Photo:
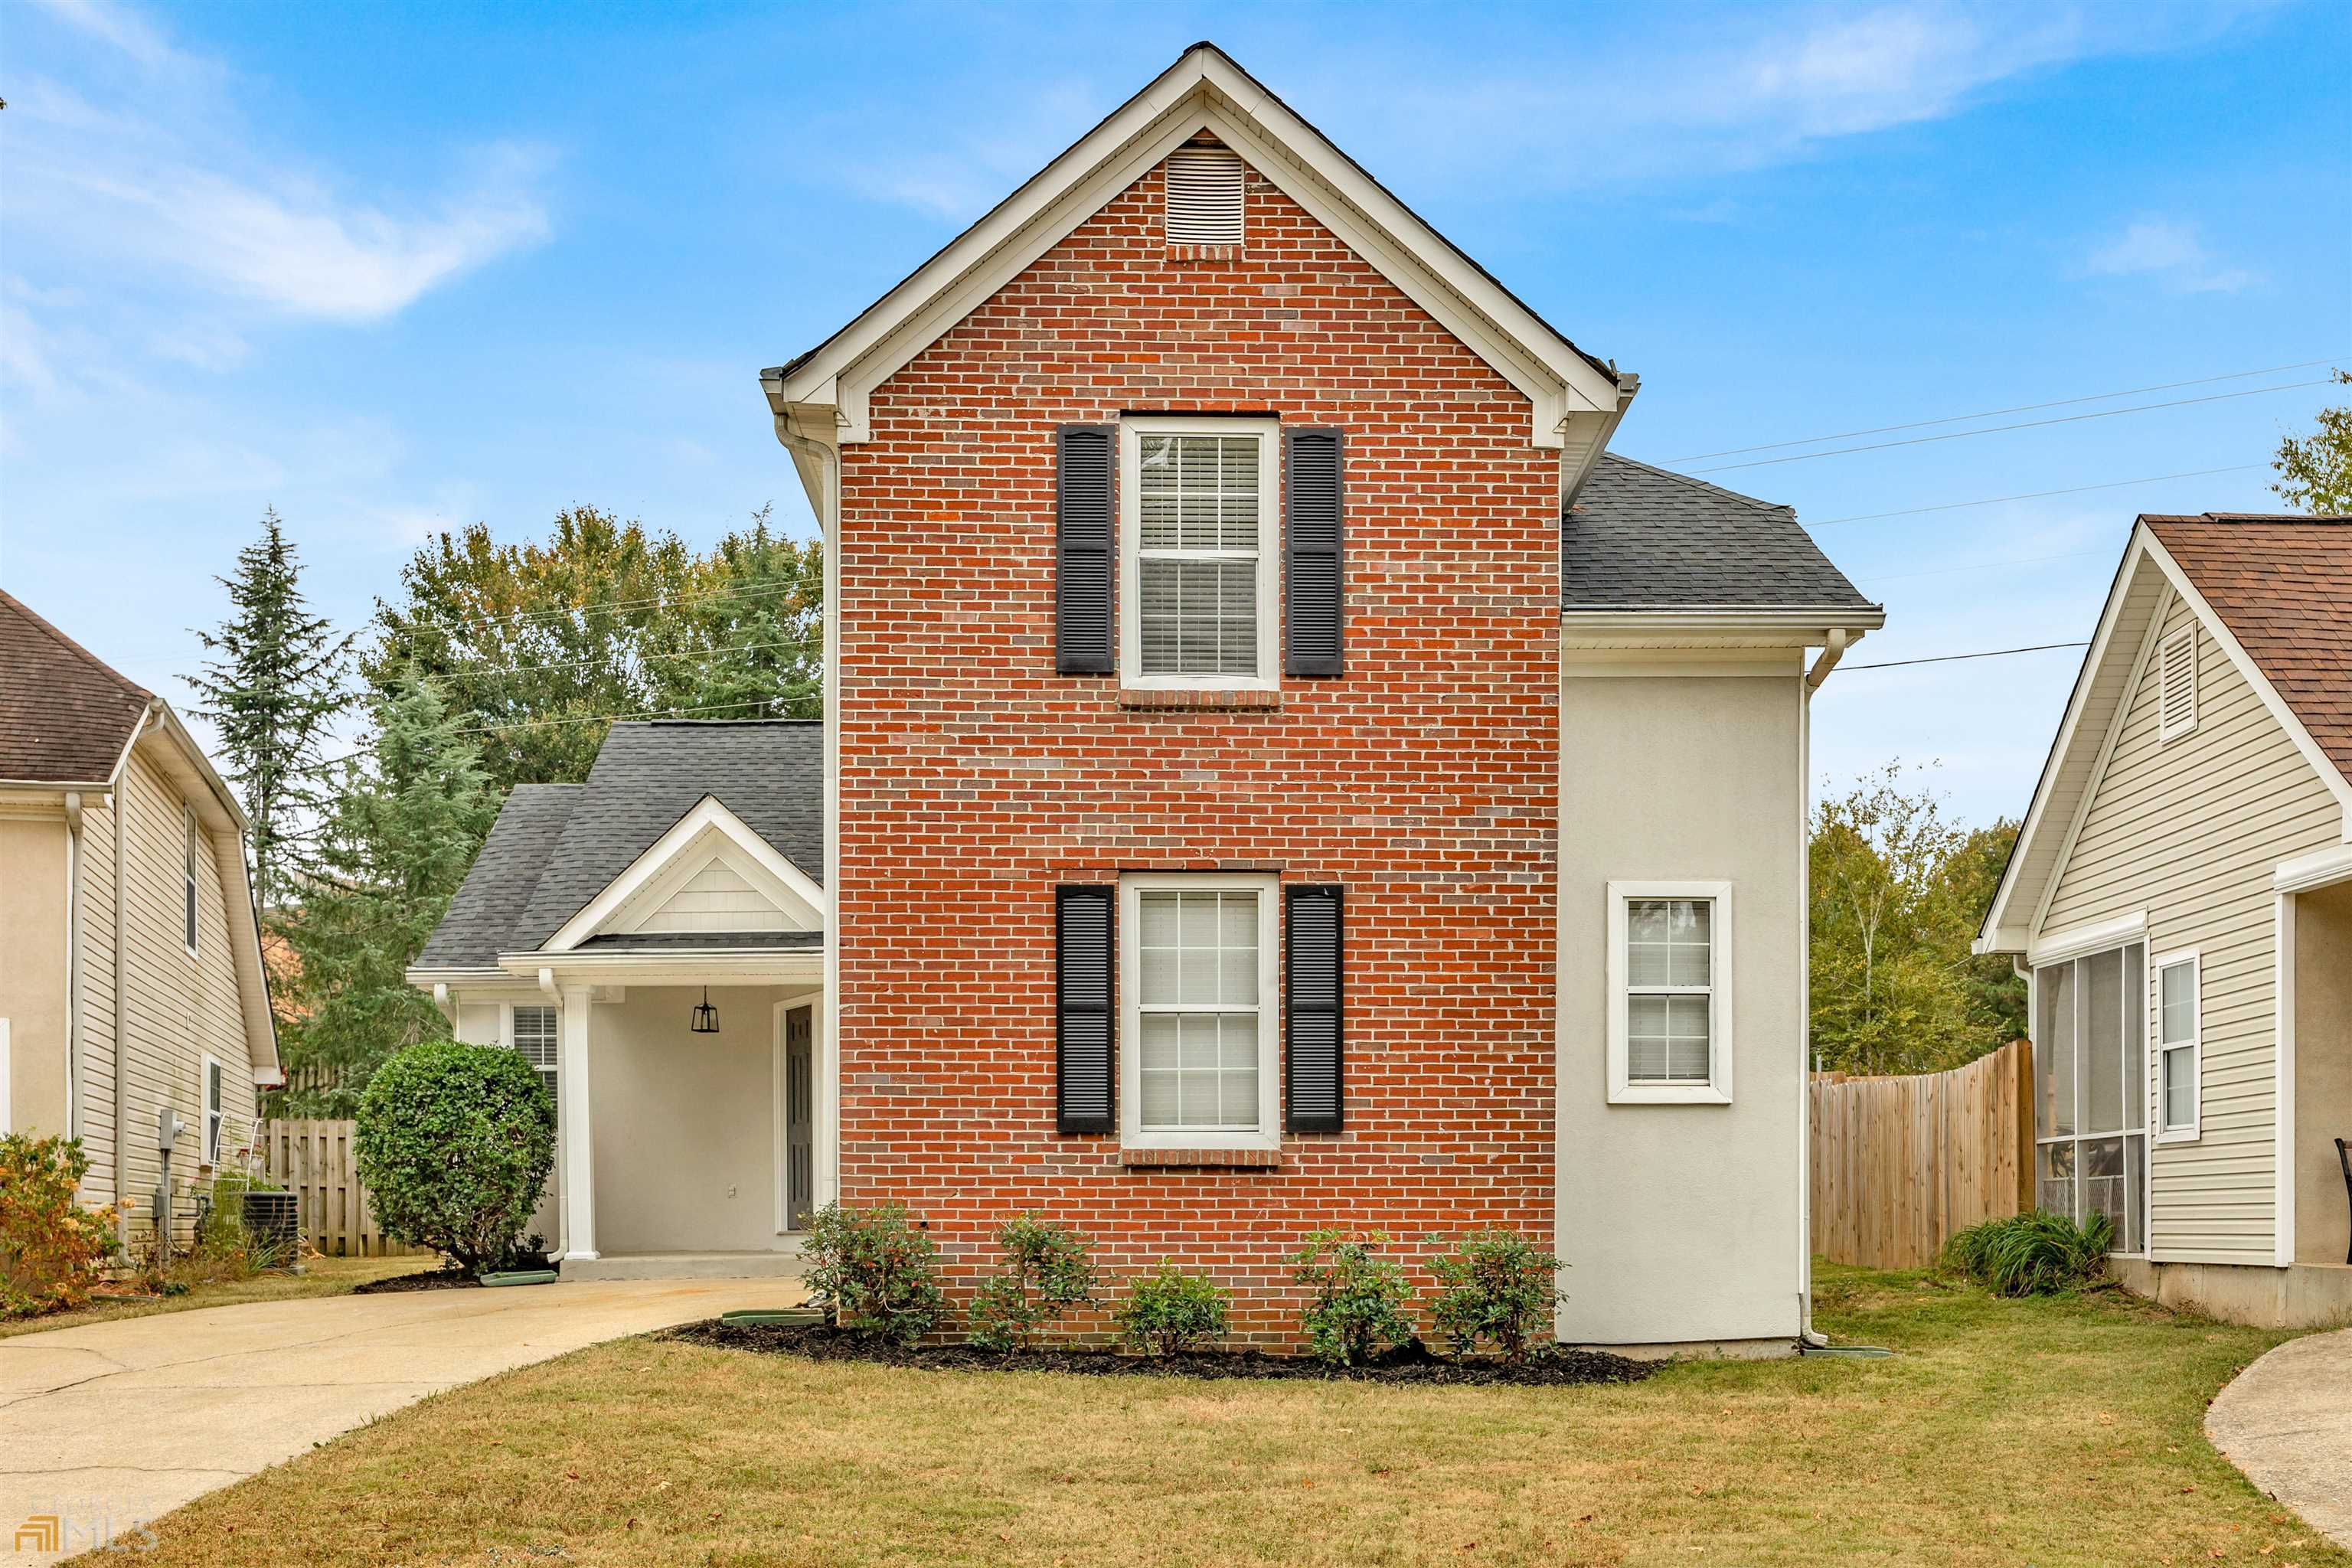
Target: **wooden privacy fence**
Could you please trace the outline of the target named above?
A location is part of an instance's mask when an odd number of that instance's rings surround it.
[[[1812,1250],[1835,1262],[1881,1268],[1923,1268],[1933,1262],[1953,1233],[1977,1223],[2021,1212],[2032,1200],[2032,1045],[2022,1039],[1957,1069],[1933,1074],[1874,1078],[1816,1075],[1811,1085],[1811,1224]]]
[[[320,1252],[331,1256],[406,1256],[425,1250],[385,1239],[376,1226],[372,1206],[357,1174],[353,1156],[355,1123],[349,1120],[270,1120],[262,1124],[262,1152],[265,1175],[298,1195],[302,1233]]]

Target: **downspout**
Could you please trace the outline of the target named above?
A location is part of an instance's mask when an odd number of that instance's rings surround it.
[[[1827,632],[1825,645],[1805,677],[1805,684],[1809,691],[1819,689],[1842,658],[1848,646],[1848,632],[1843,628],[1832,627]]]
[[[82,1137],[82,1051],[80,949],[81,945],[79,889],[83,818],[82,798],[78,792],[69,792],[63,797],[68,829],[66,882],[67,1020],[66,1122],[69,1137]]]
[[[127,886],[130,761],[132,749],[153,718],[151,708],[118,763],[111,802],[114,844],[112,990],[113,1067],[113,1152],[118,1238],[127,1246],[129,1238],[128,1203],[131,1191],[131,1127],[129,1052],[126,1003],[129,901]]]

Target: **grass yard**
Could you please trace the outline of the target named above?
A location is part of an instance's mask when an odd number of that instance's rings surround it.
[[[0,1339],[33,1332],[202,1308],[343,1294],[363,1282],[437,1267],[440,1260],[433,1255],[393,1258],[329,1258],[313,1259],[302,1276],[265,1272],[244,1279],[195,1285],[180,1296],[101,1299],[82,1308],[28,1319],[0,1321]]]
[[[602,1346],[436,1397],[165,1518],[151,1563],[439,1564],[553,1557],[577,1563],[850,1568],[887,1564],[2327,1564],[2352,1563],[2244,1482],[2200,1437],[2203,1405],[2239,1368],[2284,1336],[2180,1317],[2118,1296],[2013,1303],[1909,1276],[1823,1268],[1817,1322],[1838,1338],[1895,1346],[1894,1360],[1680,1364],[1641,1384],[1559,1390],[1190,1382],[929,1372],[799,1361],[641,1340]]]

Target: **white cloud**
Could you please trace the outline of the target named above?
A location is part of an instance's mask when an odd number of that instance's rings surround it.
[[[2244,268],[2221,265],[2205,247],[2199,226],[2193,223],[2151,216],[2133,221],[2117,238],[2091,251],[2083,269],[2091,276],[2151,278],[2177,293],[2217,292],[2236,293],[2261,280],[2260,275]]]

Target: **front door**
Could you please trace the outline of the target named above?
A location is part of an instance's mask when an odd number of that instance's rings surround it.
[[[808,1229],[814,1209],[814,1008],[808,1005],[789,1009],[784,1021],[786,1203],[789,1230],[799,1232]]]

